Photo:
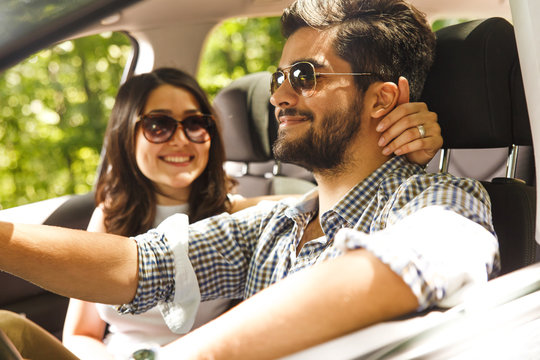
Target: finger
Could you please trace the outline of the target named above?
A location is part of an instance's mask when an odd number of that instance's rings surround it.
[[[401,146],[397,146],[394,151],[394,154],[400,155],[418,152],[419,153],[423,152],[424,154],[428,155],[429,158],[433,157],[442,146],[443,144],[443,140],[440,134],[433,134],[435,135],[423,138],[419,138],[415,140],[408,142]]]
[[[410,92],[408,80],[404,77],[400,75],[398,82],[399,95],[397,103],[398,105],[406,103],[410,102],[409,101]]]
[[[397,122],[406,117],[414,114],[423,113],[430,113],[425,103],[405,103],[400,105],[399,105],[394,109],[380,121],[376,129],[379,133],[384,131]]]
[[[387,145],[382,149],[383,155],[389,155],[395,152],[395,150],[402,147],[406,144],[415,141],[419,139],[418,132],[416,128],[412,128],[404,131]]]
[[[437,122],[437,117],[435,113],[429,112],[423,112],[421,113],[416,113],[408,115],[400,119],[395,123],[390,126],[387,130],[382,133],[379,139],[378,144],[380,146],[384,146],[390,142],[395,138],[408,129],[412,129],[413,128],[417,130],[417,125],[423,125],[426,130],[426,136],[428,128],[432,127],[440,132],[440,128]]]
[[[431,150],[433,146],[429,146],[429,144],[432,140],[424,138],[420,139],[417,139],[411,142],[409,142],[402,146],[396,149],[395,148],[394,154],[399,155],[403,155],[407,154],[424,150],[428,149]]]
[[[384,147],[382,151],[384,155],[388,155],[392,153],[396,153],[396,150],[404,147],[408,143],[414,142],[419,139],[428,139],[428,142],[422,142],[426,147],[424,148],[416,149],[414,150],[431,149],[428,147],[435,147],[440,148],[442,145],[442,138],[440,135],[440,128],[437,123],[428,123],[424,124],[425,134],[424,138],[421,137],[418,127],[413,127],[409,128],[404,131],[400,132],[389,144]]]
[[[403,155],[423,152],[428,158],[432,158],[440,148],[442,145],[442,141],[438,140],[443,138],[441,138],[433,137],[428,138],[420,138],[408,143],[394,150],[394,155]]]

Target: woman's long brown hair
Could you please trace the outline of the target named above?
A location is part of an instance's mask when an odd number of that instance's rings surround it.
[[[203,113],[215,115],[205,93],[191,75],[174,68],[160,68],[151,72],[130,78],[121,86],[117,95],[105,136],[105,154],[96,188],[96,203],[103,206],[105,227],[107,232],[127,236],[133,236],[146,231],[152,227],[155,219],[157,202],[156,195],[157,189],[149,179],[144,176],[136,164],[135,151],[136,120],[143,110],[150,93],[159,86],[167,84],[189,91],[197,100]],[[223,144],[218,123],[215,131],[212,135],[208,163],[204,171],[192,184],[188,202],[191,222],[229,210],[230,206],[227,195],[233,184],[224,172],[223,165],[225,158]]]

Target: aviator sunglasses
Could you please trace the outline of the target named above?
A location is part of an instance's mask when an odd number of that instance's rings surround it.
[[[156,113],[152,114],[141,115],[137,123],[141,124],[144,136],[149,142],[157,144],[164,143],[171,139],[180,125],[187,139],[194,143],[200,144],[209,141],[215,125],[214,119],[212,115],[202,114],[191,115],[181,120],[177,120],[170,116]]]
[[[314,94],[317,82],[317,78],[322,75],[353,75],[368,76],[373,74],[368,72],[358,73],[326,73],[316,72],[315,67],[312,63],[305,61],[301,61],[281,70],[279,70],[272,74],[271,81],[271,94],[274,94],[287,78],[288,78],[290,84],[297,94],[308,98]]]

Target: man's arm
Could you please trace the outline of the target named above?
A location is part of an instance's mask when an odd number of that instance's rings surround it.
[[[90,301],[113,304],[129,303],[134,296],[138,283],[138,269],[137,246],[133,240],[116,235],[95,233],[48,226],[15,224],[0,222],[0,269],[21,277],[58,294]]]
[[[188,354],[193,358],[237,359],[276,358],[320,343],[369,325],[405,314],[415,310],[419,305],[413,293],[403,280],[386,265],[366,250],[353,250],[338,258],[330,260],[290,276],[255,295],[212,322],[198,329],[163,349],[164,359],[174,358],[174,354]]]
[[[435,305],[454,305],[465,288],[486,282],[497,257],[497,240],[489,230],[480,224],[441,206],[430,206],[413,213],[392,226],[368,235],[351,229],[342,229],[336,236],[334,247],[346,253],[294,274],[258,293],[219,318],[163,349],[165,358],[174,353],[188,354],[193,358],[274,358],[295,352],[373,324]]]

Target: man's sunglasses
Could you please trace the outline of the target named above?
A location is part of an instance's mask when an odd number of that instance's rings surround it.
[[[215,121],[212,115],[198,114],[189,116],[180,121],[164,114],[147,114],[140,116],[138,122],[142,127],[144,137],[150,142],[157,144],[164,143],[170,140],[174,135],[179,125],[180,125],[187,139],[192,142],[200,144],[209,141],[213,132],[215,125]]]
[[[368,72],[362,73],[324,73],[316,72],[315,67],[312,63],[306,61],[302,61],[296,63],[289,67],[279,70],[272,74],[271,83],[271,92],[273,95],[288,77],[288,79],[290,84],[297,94],[305,97],[309,97],[313,95],[315,91],[318,77],[322,75],[353,75],[368,76],[373,74]]]

